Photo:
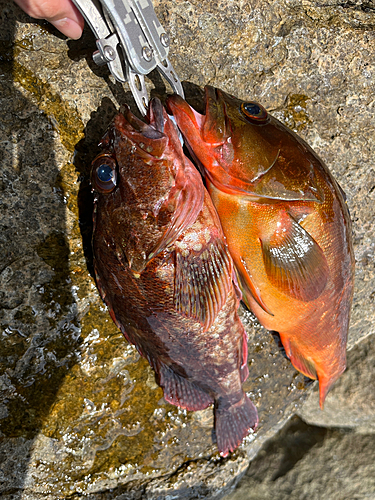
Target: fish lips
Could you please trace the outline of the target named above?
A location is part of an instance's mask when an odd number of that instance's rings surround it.
[[[183,98],[176,94],[168,96],[167,101],[167,109],[172,114],[178,113],[181,121],[181,113],[185,114],[187,120],[199,135],[203,142],[211,146],[217,146],[222,144],[229,136],[230,124],[226,112],[226,102],[227,95],[218,89],[207,85],[205,88],[205,114],[200,114],[188,104]]]
[[[159,139],[164,137],[164,127],[165,125],[164,108],[161,102],[158,98],[154,98],[150,101],[146,118],[148,122],[145,122],[135,116],[127,105],[122,108],[122,113],[127,121],[127,125],[126,129],[135,132],[141,133],[145,138],[154,139]]]
[[[119,142],[126,140],[131,143],[145,160],[152,160],[153,157],[159,158],[162,156],[168,141],[168,138],[164,131],[167,115],[159,99],[155,98],[151,100],[146,118],[147,122],[143,121],[134,115],[128,106],[124,105],[114,119],[114,120],[106,134],[98,145],[116,154]]]

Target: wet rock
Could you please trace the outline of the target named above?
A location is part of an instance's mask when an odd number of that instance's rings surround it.
[[[256,434],[249,436],[242,447],[226,460],[218,457],[212,435],[212,411],[186,412],[165,403],[148,364],[124,341],[101,302],[92,277],[90,241],[92,200],[88,183],[88,170],[99,140],[118,106],[125,102],[135,106],[127,89],[114,82],[105,68],[95,68],[90,58],[96,43],[87,29],[81,41],[67,41],[44,22],[35,23],[9,2],[0,0],[1,159],[0,186],[0,319],[2,342],[0,350],[0,449],[2,498],[50,499],[85,496],[91,499],[128,498],[175,498],[218,497],[241,476],[264,442],[278,431],[298,407],[311,384],[291,367],[278,342],[245,311],[241,312],[249,334],[249,378],[244,387],[259,409],[260,424]],[[197,98],[197,86],[209,83],[244,98],[257,99],[302,136],[324,157],[346,192],[354,224],[357,278],[349,346],[353,346],[374,333],[374,219],[375,175],[371,161],[374,156],[374,2],[354,2],[346,7],[305,1],[195,2],[156,1],[156,11],[172,38],[171,60],[180,78],[191,82],[185,87],[191,101]],[[164,83],[153,74],[154,94],[164,94]]]
[[[233,493],[226,496],[224,500],[314,500],[358,499],[373,498],[375,487],[375,434],[361,435],[348,430],[309,426],[295,417],[283,428],[278,435],[265,445],[251,464],[239,487]]]
[[[374,490],[374,458],[375,399],[373,394],[374,352],[374,336],[372,335],[355,346],[348,354],[348,369],[335,385],[326,401],[324,411],[320,410],[314,400],[317,396],[317,390],[312,391],[302,408],[298,412],[300,419],[295,417],[278,433],[265,444],[251,463],[244,477],[234,492],[225,497],[225,500],[280,499],[316,499],[323,498],[329,500],[340,498],[372,498]]]
[[[339,427],[345,429],[352,429],[361,434],[375,433],[375,397],[373,389],[373,379],[375,371],[375,337],[371,335],[353,348],[348,354],[348,366],[347,370],[335,385],[327,399],[323,412],[318,408],[314,401],[317,394],[313,392],[299,412],[299,416],[307,423],[323,427]]]

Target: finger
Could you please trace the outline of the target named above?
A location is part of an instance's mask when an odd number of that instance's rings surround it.
[[[84,21],[82,16],[74,5],[70,0],[15,0],[16,3],[30,16],[37,19],[45,19],[55,26],[60,31],[68,37],[76,39],[80,37],[83,31]]]

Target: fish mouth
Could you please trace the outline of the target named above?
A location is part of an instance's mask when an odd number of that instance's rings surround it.
[[[205,88],[205,114],[202,118],[204,122],[202,130],[202,139],[213,146],[218,146],[224,143],[227,138],[231,135],[231,126],[227,111],[227,105],[230,104],[233,97],[218,89],[208,85]]]
[[[193,133],[198,134],[203,141],[211,146],[217,146],[222,144],[227,137],[230,130],[230,124],[227,117],[226,102],[227,95],[223,92],[211,86],[205,86],[204,107],[204,113],[199,112],[189,104],[180,96],[176,94],[168,96],[167,101],[167,110],[175,117],[181,131],[191,139],[188,135]]]
[[[158,98],[153,98],[149,104],[148,111],[146,117],[146,122],[138,118],[133,114],[128,106],[124,106],[121,111],[127,122],[126,129],[131,132],[137,132],[141,134],[146,138],[151,139],[159,139],[164,137],[164,127],[165,123],[164,112],[164,108],[161,102]]]

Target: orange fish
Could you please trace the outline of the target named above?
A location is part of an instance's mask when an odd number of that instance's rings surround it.
[[[101,143],[104,152],[93,161],[91,179],[95,195],[93,244],[94,262],[97,284],[102,297],[108,306],[113,319],[125,336],[151,364],[168,402],[189,410],[201,410],[214,403],[215,427],[218,449],[224,457],[237,447],[258,421],[257,410],[242,389],[242,384],[248,375],[246,333],[237,313],[239,298],[232,281],[233,265],[216,211],[197,171],[183,153],[176,128],[157,98],[150,102],[147,124],[136,118],[128,109],[117,115]]]
[[[305,142],[255,102],[244,102],[217,89],[206,86],[206,114],[202,115],[193,110],[179,95],[170,96],[167,104],[205,176],[207,187],[219,215],[236,270],[245,303],[254,313],[265,328],[279,332],[285,351],[295,368],[310,378],[319,380],[321,408],[330,388],[346,368],[346,344],[353,290],[354,266],[350,218],[343,192],[322,161]]]

